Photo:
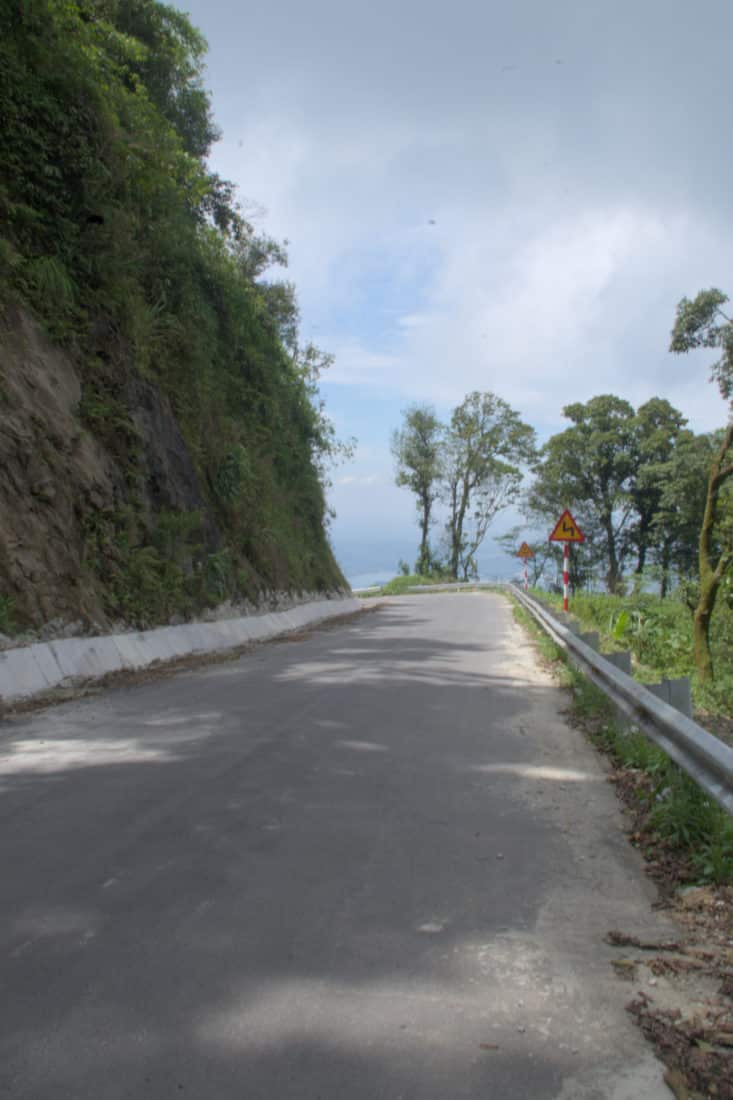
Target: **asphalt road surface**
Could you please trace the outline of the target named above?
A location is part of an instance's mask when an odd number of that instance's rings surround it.
[[[611,927],[646,936],[665,933],[636,855],[623,836],[621,814],[598,756],[562,718],[568,700],[543,671],[501,596],[460,594],[396,599],[354,621],[260,648],[240,659],[59,706],[0,726],[0,1096],[33,1100],[102,1100],[191,1097],[197,1100],[545,1100],[668,1100],[660,1066],[623,1009],[634,989],[614,977],[604,936]]]

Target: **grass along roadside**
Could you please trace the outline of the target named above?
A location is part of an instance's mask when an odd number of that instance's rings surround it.
[[[569,689],[573,701],[568,716],[610,760],[613,767],[610,777],[629,814],[628,839],[639,849],[660,892],[659,905],[664,907],[680,930],[675,943],[646,943],[617,930],[608,930],[607,941],[622,952],[612,961],[616,976],[637,986],[626,1008],[667,1067],[664,1080],[677,1100],[733,1100],[733,885],[733,820],[638,729],[619,720],[609,699],[568,661],[564,653],[513,598],[514,617],[533,639],[543,661],[551,668],[560,684]]]
[[[360,598],[365,599],[389,595],[409,594],[409,588],[420,585],[440,583],[435,577],[417,574],[399,574],[381,586],[373,586],[371,590],[354,593]]]
[[[429,575],[411,574],[399,574],[381,586],[374,586],[369,590],[364,590],[353,592],[358,597],[364,599],[393,595],[420,595],[420,593],[411,592],[410,589],[420,586],[451,585],[459,583],[455,579],[438,574]],[[489,588],[482,584],[481,588],[475,587],[469,582],[459,582],[468,586],[450,590],[449,594],[480,591],[498,591],[499,587]]]
[[[726,883],[733,881],[733,819],[723,810],[658,747],[639,728],[620,720],[611,702],[604,693],[567,660],[565,653],[541,629],[521,606],[513,601],[515,618],[534,639],[543,658],[554,670],[560,683],[569,689],[572,696],[570,718],[611,761],[614,767],[612,778],[633,817],[632,842],[642,850],[650,872],[664,889],[692,882]]]
[[[692,616],[684,602],[673,595],[663,599],[648,593],[636,593],[626,596],[580,593],[571,599],[571,614],[585,629],[599,631],[602,651],[629,649],[632,655],[632,675],[641,682],[654,682],[666,677],[690,676],[692,699],[700,722],[723,739],[733,743],[733,609],[722,599],[714,614],[711,626],[711,640],[715,669],[715,681],[703,686],[698,679],[693,659]],[[533,589],[531,594],[557,611],[562,607],[562,597]]]

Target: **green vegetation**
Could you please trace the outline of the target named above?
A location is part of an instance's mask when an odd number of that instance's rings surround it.
[[[586,629],[599,631],[604,649],[629,649],[633,657],[633,671],[636,678],[644,682],[655,682],[664,677],[690,676],[693,700],[696,706],[712,713],[733,717],[733,600],[720,601],[712,620],[710,634],[711,648],[718,672],[714,681],[702,681],[696,670],[693,648],[693,620],[690,607],[683,602],[681,594],[663,599],[651,594],[639,593],[623,597],[604,594],[577,593],[572,600],[571,612]],[[562,605],[561,597],[534,590],[533,594],[559,609]]]
[[[89,543],[84,567],[103,594],[109,616],[149,622],[229,597],[253,597],[264,588],[328,589],[344,585],[325,534],[324,469],[342,449],[316,395],[318,376],[330,359],[311,345],[299,346],[293,286],[267,277],[272,266],[287,262],[282,246],[255,231],[236,202],[233,186],[209,170],[205,158],[217,134],[202,81],[205,41],[183,13],[152,0],[5,0],[0,5],[0,166],[0,302],[30,308],[56,342],[70,351],[82,375],[81,422],[114,455],[127,487],[113,509],[82,508],[78,520]],[[201,500],[175,517],[150,512],[141,489],[150,475],[132,414],[140,382],[169,401],[195,469]]]
[[[616,717],[613,706],[607,696],[570,663],[563,652],[539,627],[523,608],[514,603],[514,617],[536,640],[542,656],[551,663],[562,684],[572,690],[574,716],[598,747],[610,757],[617,768],[629,769],[633,782],[633,807],[650,851],[661,847],[676,853],[698,881],[720,883],[733,881],[733,820],[692,780],[636,727],[623,724]]]
[[[433,508],[438,498],[444,430],[432,409],[426,406],[412,406],[405,411],[403,428],[393,433],[391,445],[396,468],[396,485],[410,489],[415,494],[421,540],[416,567],[418,573],[426,573],[430,571],[432,554],[429,542],[429,537]],[[401,572],[409,574],[409,566],[403,569],[401,564]]]
[[[684,298],[679,304],[669,350],[681,354],[700,347],[719,349],[722,357],[712,366],[712,378],[717,382],[723,399],[729,402],[729,422],[709,465],[704,510],[700,527],[698,561],[699,590],[694,619],[694,644],[696,665],[701,682],[713,681],[714,671],[710,640],[711,619],[720,590],[733,565],[733,323],[721,308],[729,300],[720,290],[713,289],[699,293],[693,301]]]
[[[418,573],[412,574],[403,571],[376,590],[362,594],[366,597],[371,597],[407,594],[409,588],[422,585],[433,585],[443,583],[452,579],[440,572],[433,572],[424,574]]]
[[[695,600],[691,643],[699,684],[712,685],[716,674],[712,620],[720,596],[729,597],[733,566],[733,320],[722,310],[728,298],[720,291],[712,288],[678,304],[669,350],[678,354],[701,348],[716,348],[721,355],[711,373],[729,410],[727,428],[698,436],[686,428],[686,419],[664,399],[655,397],[635,411],[628,402],[608,393],[566,406],[563,412],[573,425],[550,438],[540,451],[534,481],[525,497],[524,510],[534,529],[553,523],[565,507],[571,508],[587,537],[584,547],[570,556],[570,581],[574,592],[603,578],[609,594],[624,595],[630,563],[639,579],[651,565],[664,598],[676,582]],[[538,564],[538,578],[549,562],[546,551]]]
[[[663,594],[668,590],[672,572],[687,574],[694,566],[694,552],[690,554],[690,545],[695,543],[702,516],[702,502],[699,481],[705,475],[694,461],[699,455],[682,414],[665,400],[656,397],[635,410],[628,402],[608,393],[564,407],[563,413],[572,426],[552,436],[542,448],[533,483],[526,496],[525,509],[534,526],[553,524],[565,507],[571,508],[588,540],[581,552],[571,555],[571,583],[574,589],[600,576],[610,593],[621,593],[630,564],[638,576],[653,562],[657,570]],[[679,480],[686,478],[686,495],[681,497]],[[679,509],[680,499],[689,502],[690,508]],[[682,468],[678,459],[684,454],[687,461]]]
[[[496,394],[473,391],[453,411],[449,424],[442,426],[429,406],[413,406],[405,411],[403,427],[393,435],[392,449],[395,461],[396,485],[409,488],[415,495],[421,532],[421,541],[416,571],[422,573],[439,572],[453,579],[466,581],[478,578],[477,554],[496,515],[517,499],[522,479],[520,466],[535,457],[534,430],[520,419],[519,414]],[[430,548],[428,536],[434,504],[439,500],[448,508],[440,550],[437,554]]]

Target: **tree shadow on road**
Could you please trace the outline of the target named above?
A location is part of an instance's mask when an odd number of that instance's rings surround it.
[[[539,955],[531,937],[553,873],[567,861],[567,843],[542,815],[530,816],[516,793],[536,762],[536,748],[517,732],[525,715],[557,706],[557,691],[517,673],[486,673],[492,638],[480,643],[414,637],[417,619],[396,608],[361,625],[262,650],[240,661],[58,708],[5,727],[0,764],[0,845],[6,916],[1,939],[4,979],[0,1084],[12,1098],[184,1096],[261,1100],[555,1096],[573,1064],[572,1052],[558,1045],[552,1006],[552,961]],[[497,758],[506,770],[480,770]]]

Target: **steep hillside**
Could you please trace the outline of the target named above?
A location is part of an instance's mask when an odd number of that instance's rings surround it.
[[[98,625],[160,622],[232,599],[254,601],[271,591],[325,591],[346,586],[328,545],[322,467],[339,447],[317,396],[318,371],[329,361],[316,348],[299,346],[294,288],[267,275],[286,259],[279,245],[257,233],[242,215],[231,185],[210,172],[205,159],[216,134],[201,79],[204,42],[181,13],[149,0],[0,0],[0,455],[0,630],[41,625],[53,619]]]

